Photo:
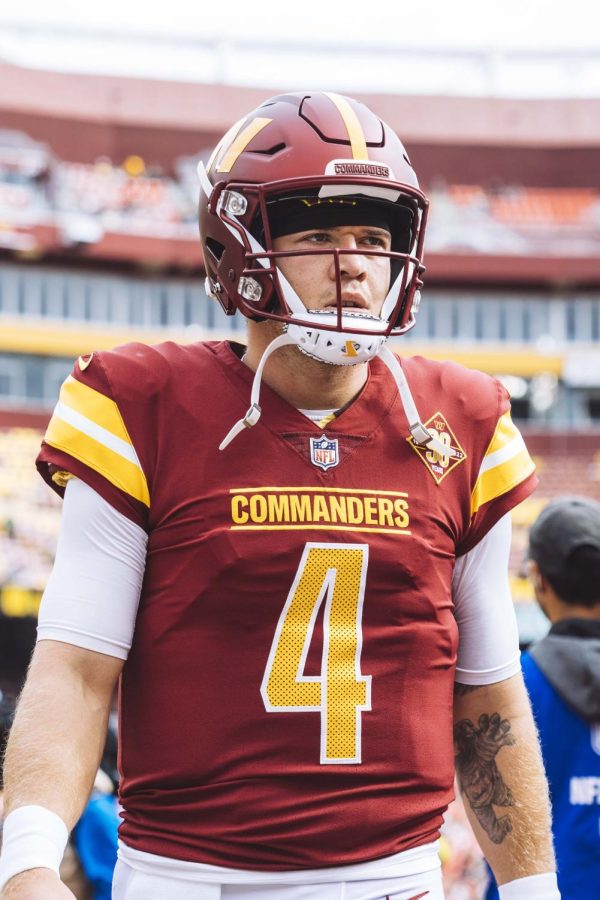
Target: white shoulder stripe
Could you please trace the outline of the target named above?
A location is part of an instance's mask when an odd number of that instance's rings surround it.
[[[135,465],[141,469],[141,464],[133,446],[96,423],[59,401],[54,409],[54,415],[73,427]]]
[[[511,441],[503,447],[485,456],[482,462],[479,473],[480,475],[491,469],[501,465],[507,461],[518,455],[521,451],[526,449],[524,441],[520,433],[518,431]]]

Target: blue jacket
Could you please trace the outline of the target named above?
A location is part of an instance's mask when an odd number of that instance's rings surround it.
[[[118,813],[117,799],[115,795],[93,794],[73,832],[74,844],[85,874],[92,886],[94,900],[111,900],[112,878],[117,856],[117,831],[120,820]]]
[[[548,635],[522,656],[523,674],[540,734],[544,762],[549,783],[553,814],[553,829],[558,870],[558,882],[563,900],[598,900],[600,896],[600,621],[572,619],[556,623]],[[495,886],[491,884],[486,895],[486,900],[498,897]]]

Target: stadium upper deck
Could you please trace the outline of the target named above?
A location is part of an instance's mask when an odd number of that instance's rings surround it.
[[[13,168],[12,184],[0,186],[0,245],[18,252],[76,255],[81,258],[192,267],[201,265],[196,241],[194,160],[207,155],[218,138],[246,111],[275,91],[220,84],[200,84],[34,70],[0,62],[0,129],[24,133],[30,147],[16,148],[10,133],[0,145],[0,169]],[[401,96],[381,93],[364,97],[397,130],[409,149],[422,183],[432,196],[432,219],[428,243],[428,282],[599,284],[600,278],[600,180],[597,163],[600,146],[600,99],[587,98],[526,100],[476,96]],[[14,184],[20,157],[39,167],[30,183]],[[125,173],[120,164],[133,158],[139,168]]]

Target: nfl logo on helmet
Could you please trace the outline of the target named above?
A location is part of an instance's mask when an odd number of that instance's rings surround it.
[[[324,434],[319,438],[310,438],[311,460],[313,464],[325,470],[329,468],[337,466],[339,461],[338,448],[338,439],[330,439]]]

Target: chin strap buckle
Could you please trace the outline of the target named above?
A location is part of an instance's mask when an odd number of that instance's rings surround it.
[[[435,435],[431,433],[419,419],[408,427],[415,443],[420,446],[425,446],[429,449],[436,452],[442,456],[451,458],[458,455],[455,449],[441,442]]]
[[[408,427],[415,442],[419,445],[428,445],[432,438],[432,436],[426,427],[419,420]]]
[[[219,446],[219,450],[222,450],[230,444],[232,440],[246,428],[250,428],[257,424],[261,415],[261,408],[257,403],[253,403],[243,418],[239,420],[235,424],[230,430]]]
[[[255,425],[258,421],[261,415],[261,407],[257,403],[253,403],[247,412],[245,416],[241,421],[245,427],[249,428]]]

